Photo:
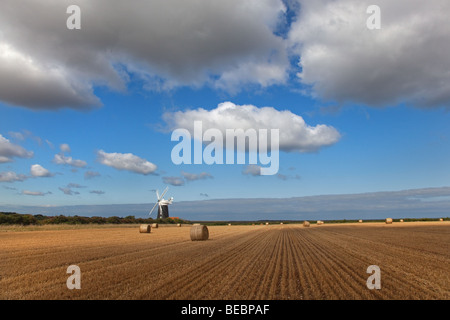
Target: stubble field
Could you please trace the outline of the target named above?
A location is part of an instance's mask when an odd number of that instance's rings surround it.
[[[139,234],[138,227],[47,230],[0,232],[0,299],[144,299],[149,300],[172,299],[200,300],[205,299],[219,300],[350,299],[450,299],[450,222],[411,222],[388,225],[379,223],[312,226],[304,229],[301,225],[209,226],[209,241],[190,241],[190,227],[161,227],[148,234]],[[369,290],[365,284],[369,275],[366,271],[371,264],[381,268],[381,290]],[[81,290],[69,290],[65,284],[70,274],[66,273],[69,265],[78,265],[81,271]]]

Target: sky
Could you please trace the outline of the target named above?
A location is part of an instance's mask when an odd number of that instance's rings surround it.
[[[380,16],[366,11],[373,1],[347,0],[261,0],[195,1],[191,0],[109,1],[5,0],[0,3],[0,211],[78,215],[133,215],[145,218],[156,200],[155,190],[170,187],[166,197],[175,197],[169,214],[188,219],[206,220],[287,219],[336,219],[366,217],[400,216],[431,217],[448,216],[450,209],[450,32],[446,14],[450,8],[449,1],[379,0]],[[279,130],[279,164],[272,175],[261,174],[267,163],[251,163],[247,145],[244,163],[227,164],[225,156],[230,150],[224,142],[223,164],[202,162],[177,164],[172,152],[181,142],[171,135],[180,128],[193,137],[195,121],[201,121],[203,130],[222,134],[215,142],[225,138],[227,130],[255,130],[259,144],[264,141],[260,130]],[[204,151],[209,142],[199,143],[185,136],[182,140],[190,145],[193,159],[195,145]],[[379,21],[379,28],[369,28],[368,21]],[[72,5],[78,6],[79,11],[67,10]]]

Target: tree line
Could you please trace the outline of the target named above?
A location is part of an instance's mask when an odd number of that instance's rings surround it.
[[[39,214],[34,215],[28,214],[21,214],[13,212],[0,212],[0,225],[34,225],[57,224],[147,224],[158,223],[165,224],[188,223],[190,222],[177,218],[156,219],[150,218],[137,218],[133,216],[120,217],[116,216],[106,217],[95,216],[91,217],[77,216],[78,215],[70,216],[59,215],[57,216],[47,216]]]

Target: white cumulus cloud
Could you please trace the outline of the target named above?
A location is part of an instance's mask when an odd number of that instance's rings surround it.
[[[144,82],[144,88],[152,90],[163,90],[181,86],[199,87],[205,85],[229,91],[235,91],[244,85],[253,84],[264,87],[272,84],[283,83],[288,77],[289,62],[285,40],[275,33],[287,9],[281,0],[237,0],[215,1],[177,0],[130,1],[114,0],[75,0],[69,3],[81,7],[81,29],[74,32],[66,29],[65,22],[68,3],[64,1],[42,0],[38,2],[31,0],[2,0],[0,6],[0,68],[0,102],[36,109],[53,109],[67,107],[82,109],[101,105],[101,101],[94,93],[95,86],[106,86],[114,90],[122,91],[126,89],[131,73]]]
[[[17,49],[0,37],[0,73],[2,76],[0,79],[0,99],[8,104],[13,105],[31,107],[37,109],[53,109],[68,106],[83,109],[92,106],[97,106],[101,105],[99,99],[93,95],[91,85],[80,79],[77,79],[76,75],[67,70],[63,64],[57,65],[51,65],[46,58],[36,58],[33,54],[31,48],[23,50]]]
[[[5,171],[7,172],[0,172],[0,182],[10,182],[19,181],[23,181],[28,178],[25,175],[21,174],[16,174],[15,172],[9,171]]]
[[[32,151],[28,151],[22,147],[18,145],[12,143],[7,139],[0,134],[0,163],[10,162],[13,161],[12,157],[26,158],[30,158],[32,157],[34,153]]]
[[[64,143],[65,144],[61,144],[60,147],[61,152],[68,152],[70,153],[71,151],[70,146],[68,144]]]
[[[272,107],[264,107],[260,108],[253,105],[237,105],[231,102],[222,102],[217,108],[210,110],[201,108],[193,110],[163,113],[163,119],[167,124],[170,130],[181,128],[188,130],[193,137],[194,133],[194,121],[201,121],[203,132],[209,129],[217,129],[221,131],[223,137],[226,138],[226,129],[242,129],[245,131],[249,129],[254,129],[258,133],[260,129],[267,129],[270,136],[270,129],[279,129],[279,147],[281,151],[313,152],[323,147],[332,145],[339,141],[341,135],[334,127],[322,124],[311,126],[307,124],[301,116],[295,114],[288,110],[280,111]]]
[[[33,177],[50,177],[54,175],[51,172],[40,165],[39,164],[35,164],[31,166],[30,172]]]
[[[147,175],[153,173],[157,169],[156,165],[150,162],[131,153],[107,153],[103,150],[97,151],[97,159],[101,164],[112,167],[118,170],[124,170],[140,174]]]
[[[85,161],[81,160],[73,159],[72,157],[63,155],[64,154],[56,154],[54,157],[53,162],[57,164],[65,165],[69,165],[75,167],[81,168],[86,166],[87,164]]]
[[[169,184],[175,186],[182,186],[186,183],[185,182],[182,177],[176,177],[168,176],[166,177],[162,177],[163,181],[165,184]]]
[[[289,41],[294,53],[298,55],[301,69],[298,75],[304,85],[310,86],[312,95],[321,99],[343,103],[357,103],[373,106],[395,105],[402,102],[421,107],[429,107],[450,106],[450,75],[448,71],[450,64],[450,34],[448,26],[448,13],[450,9],[450,0],[395,0],[381,0],[374,2],[370,0],[300,0],[301,7],[289,33]],[[381,30],[369,30],[365,24],[370,15],[366,12],[368,5],[377,4],[381,11]]]

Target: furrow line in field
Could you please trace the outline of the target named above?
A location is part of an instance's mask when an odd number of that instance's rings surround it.
[[[397,228],[395,231],[395,240],[386,239],[388,236],[392,237],[392,230],[384,230],[380,233],[377,229],[377,237],[372,240],[367,236],[374,233],[361,233],[363,234],[354,233],[350,235],[344,232],[349,230],[342,228],[341,230],[332,231],[327,228],[326,233],[338,234],[343,238],[348,238],[348,243],[353,243],[365,242],[370,244],[373,246],[382,246],[385,248],[391,248],[391,250],[396,250],[396,254],[403,254],[408,253],[410,256],[413,252],[413,260],[417,259],[417,254],[420,254],[420,258],[425,260],[434,259],[439,260],[438,266],[446,265],[442,260],[448,260],[450,257],[450,252],[448,249],[448,244],[446,251],[444,246],[442,252],[430,251],[434,248],[427,246],[418,251],[422,243],[428,239],[423,237],[418,239],[415,235],[413,239],[409,236],[399,236],[399,231],[403,233],[403,232],[407,231],[402,228]],[[441,239],[445,243],[450,242],[450,233],[446,233],[446,239]],[[399,241],[406,238],[407,244]],[[387,235],[386,231],[390,231]]]
[[[277,250],[275,255],[271,257],[271,263],[273,267],[273,271],[272,271],[270,284],[268,292],[268,298],[276,300],[280,298],[280,280],[282,277],[282,262],[285,249],[285,236],[283,230],[274,230],[274,232],[277,232],[277,242],[276,244]]]
[[[380,245],[371,241],[364,243],[363,239],[357,242],[353,241],[345,241],[341,242],[337,241],[330,242],[336,249],[337,252],[340,248],[347,251],[348,255],[352,256],[356,259],[363,261],[362,257],[367,261],[372,261],[369,263],[379,265],[382,269],[384,274],[394,274],[397,276],[390,278],[383,277],[385,286],[385,290],[381,291],[385,294],[384,297],[391,299],[400,296],[409,296],[411,291],[415,289],[422,290],[421,295],[422,296],[425,290],[425,294],[432,294],[432,291],[424,287],[416,281],[421,278],[421,274],[417,274],[412,277],[405,272],[405,254],[402,254],[397,250],[391,246],[383,246],[382,250],[380,250]],[[338,236],[335,234],[332,237],[333,240]],[[395,257],[395,259],[389,258],[390,257]],[[399,275],[403,273],[403,277]],[[377,290],[372,293],[378,292]]]
[[[260,236],[262,237],[255,238],[252,246],[247,248],[245,252],[241,251],[241,254],[246,258],[240,260],[233,272],[228,272],[226,280],[220,283],[221,288],[219,291],[219,295],[215,298],[230,299],[253,299],[251,292],[252,287],[255,287],[255,284],[259,283],[262,277],[261,268],[260,270],[261,261],[267,260],[267,249],[268,245],[267,238],[268,232],[266,232]]]
[[[252,282],[253,286],[249,290],[249,296],[253,299],[264,299],[265,293],[266,288],[264,286],[266,282],[270,280],[270,271],[273,266],[272,266],[271,262],[275,253],[277,249],[276,244],[276,236],[277,238],[276,232],[271,228],[270,231],[266,233],[264,241],[262,241],[260,245],[263,249],[262,254],[255,262],[255,271],[251,276],[253,280]]]
[[[282,249],[280,245],[280,238],[278,234],[277,235],[277,230],[271,229],[269,236],[271,247],[266,258],[263,261],[266,267],[265,268],[263,276],[261,280],[258,285],[258,288],[256,292],[256,299],[260,300],[261,299],[271,299],[270,296],[271,288],[273,281],[274,274],[276,267],[275,261],[279,253]]]
[[[344,262],[339,256],[339,255],[333,252],[329,247],[322,244],[314,238],[319,230],[309,230],[312,232],[305,233],[304,241],[309,244],[310,251],[312,254],[312,260],[321,263],[316,266],[321,270],[317,276],[325,278],[327,283],[332,288],[336,288],[332,290],[338,294],[336,298],[340,299],[344,298],[351,299],[360,298],[361,288],[357,283],[361,283],[361,279],[356,279],[357,270],[353,270],[347,265],[348,261]]]
[[[298,299],[299,293],[298,287],[299,279],[299,267],[298,262],[296,258],[296,253],[294,249],[294,241],[292,229],[288,227],[285,231],[286,233],[286,239],[285,262],[283,265],[283,272],[286,276],[283,278],[282,287],[284,291],[281,296],[285,296],[288,299]]]
[[[292,247],[292,251],[298,266],[297,269],[299,273],[300,284],[300,299],[313,299],[322,298],[316,294],[317,288],[323,286],[323,282],[322,279],[318,278],[315,272],[315,264],[314,266],[311,259],[311,255],[308,245],[304,245],[303,240],[303,232],[309,232],[306,230],[300,230],[299,228],[291,229]]]
[[[244,236],[240,235],[237,242],[221,251],[213,250],[202,259],[198,265],[185,272],[187,279],[184,284],[182,281],[177,287],[179,290],[183,289],[190,292],[197,292],[201,289],[205,294],[211,292],[210,290],[215,290],[215,286],[220,282],[221,276],[218,276],[225,274],[231,270],[235,273],[236,267],[241,261],[245,261],[247,258],[245,254],[248,249],[253,247],[260,241],[259,239],[264,237],[264,234],[258,233],[259,234],[249,233]],[[171,293],[168,293],[165,298],[169,299],[174,298],[178,298],[175,290]]]
[[[442,271],[442,268],[437,268],[437,266],[448,265],[448,258],[446,263],[440,259],[436,261],[434,253],[431,257],[427,255],[423,256],[423,252],[419,252],[404,248],[400,251],[392,245],[381,244],[370,241],[364,243],[364,239],[361,239],[357,242],[353,241],[349,241],[346,245],[352,248],[352,252],[357,252],[359,257],[366,257],[368,261],[379,261],[377,265],[384,270],[384,274],[394,274],[397,276],[385,279],[392,282],[392,288],[395,288],[396,296],[402,291],[407,297],[415,289],[420,290],[420,296],[435,295],[434,289],[439,288],[445,291],[445,285],[448,289],[449,283],[444,281],[441,276],[449,271]],[[424,286],[423,283],[428,283],[434,278],[433,290],[429,289],[430,286]],[[431,279],[424,279],[425,276]],[[415,268],[411,269],[412,265]]]
[[[300,253],[303,260],[306,266],[305,271],[307,270],[309,274],[308,278],[310,285],[310,299],[337,299],[342,293],[335,284],[336,279],[331,278],[329,274],[329,268],[320,259],[321,257],[316,250],[314,243],[310,239],[309,234],[313,231],[308,229],[295,229],[293,237],[297,240],[293,243],[294,247],[294,250]]]
[[[293,261],[294,269],[294,276],[296,280],[296,292],[295,299],[307,299],[322,298],[315,295],[317,288],[323,287],[323,282],[314,271],[315,267],[312,262],[310,249],[308,245],[302,245],[303,233],[309,231],[291,228],[289,231],[290,235],[290,244],[289,246]]]
[[[322,251],[327,250],[329,259],[331,263],[339,268],[345,277],[345,284],[353,289],[355,296],[351,298],[361,298],[361,295],[365,295],[369,291],[366,285],[366,274],[365,272],[368,265],[361,260],[357,255],[354,255],[352,249],[346,246],[339,246],[338,244],[342,242],[341,235],[336,235],[332,238],[324,238],[321,233],[315,235],[317,239],[316,246],[316,250]],[[383,297],[378,291],[371,291],[375,294],[369,297],[380,299]]]
[[[217,275],[229,268],[233,268],[233,263],[237,260],[242,259],[241,255],[237,254],[244,248],[252,245],[251,238],[257,238],[261,232],[246,232],[245,234],[237,235],[229,241],[227,239],[215,242],[211,241],[196,243],[182,254],[188,257],[189,263],[185,263],[183,268],[177,272],[168,275],[152,286],[153,291],[159,299],[179,299],[184,291],[193,291],[194,287],[199,288],[210,282],[217,282]],[[145,294],[150,288],[142,288],[136,295]],[[200,253],[197,258],[192,258],[191,251]],[[167,282],[172,284],[168,289]],[[199,246],[202,250],[198,250]]]

